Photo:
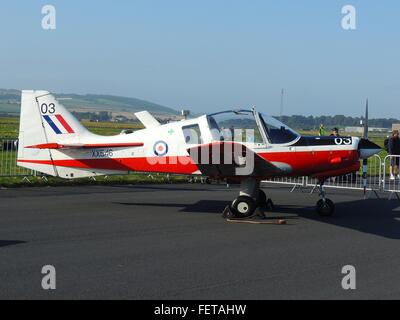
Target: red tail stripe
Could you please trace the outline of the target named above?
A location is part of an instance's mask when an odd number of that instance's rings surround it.
[[[64,144],[66,145],[55,143],[39,144],[37,145],[27,146],[24,148],[45,149],[77,149],[106,148],[113,148],[134,147],[139,147],[145,145],[142,143],[131,142],[129,143],[117,143],[95,144]]]
[[[57,114],[56,117],[62,125],[67,131],[69,133],[74,133],[74,131],[65,120],[62,116],[61,114]]]

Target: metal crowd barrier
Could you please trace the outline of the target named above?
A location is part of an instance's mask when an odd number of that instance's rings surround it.
[[[292,186],[291,192],[293,192],[296,188],[300,188],[307,187],[308,185],[307,180],[308,182],[308,177],[278,177],[262,181],[262,183],[272,184],[287,185]]]
[[[361,162],[361,166],[359,171],[350,174],[328,178],[324,185],[327,188],[348,189],[353,190],[364,190],[364,183],[362,175],[362,160]],[[379,155],[375,155],[368,160],[367,180],[366,191],[377,193],[375,192],[382,190],[382,172],[384,172],[384,168],[382,166],[382,160]],[[276,178],[263,181],[265,183],[288,185],[292,185],[291,193],[297,188],[311,188],[311,192],[314,192],[318,184],[317,178],[307,177],[288,178]],[[400,180],[398,183],[398,189],[400,193]]]
[[[389,199],[395,196],[400,200],[399,194],[400,192],[399,166],[400,160],[400,155],[388,155],[383,159],[382,180],[382,186],[383,191],[390,193]],[[391,176],[393,172],[393,178]],[[397,166],[397,171],[396,169]]]
[[[25,176],[32,176],[36,175],[36,171],[17,166],[18,140],[14,139],[0,139],[0,176],[6,177]]]
[[[360,165],[360,170],[356,172],[350,174],[334,177],[329,178],[325,183],[325,187],[330,188],[348,189],[359,190],[364,190],[364,183],[362,175],[362,159]],[[375,155],[368,160],[367,182],[366,189],[370,191],[377,191],[381,190],[381,183],[382,161],[380,155]],[[317,178],[308,178],[308,186],[315,186],[317,183]]]

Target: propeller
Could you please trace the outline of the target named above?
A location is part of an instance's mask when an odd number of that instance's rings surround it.
[[[360,140],[358,146],[359,153],[360,155],[360,159],[363,159],[362,166],[362,176],[363,182],[364,196],[365,198],[368,180],[368,158],[380,152],[381,148],[376,144],[372,142],[368,139],[368,113],[369,103],[367,98],[366,103],[364,125],[363,136]]]
[[[363,166],[362,171],[363,183],[363,187],[364,197],[366,196],[366,192],[368,180],[367,181],[368,165],[368,158],[363,158]],[[368,138],[368,98],[366,101],[365,117],[364,124],[363,141],[369,141]],[[359,148],[360,150],[360,145]]]

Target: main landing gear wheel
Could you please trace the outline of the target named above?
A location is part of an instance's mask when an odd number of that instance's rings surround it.
[[[234,200],[231,206],[231,209],[233,213],[235,218],[245,218],[249,217],[253,215],[256,208],[256,204],[254,200],[250,197],[246,196],[239,196],[238,198]]]
[[[329,199],[320,199],[317,203],[316,207],[317,213],[321,216],[325,217],[332,216],[334,212],[335,208],[333,201]]]

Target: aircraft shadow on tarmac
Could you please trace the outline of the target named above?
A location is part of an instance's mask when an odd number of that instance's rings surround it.
[[[400,210],[395,210],[400,207],[400,203],[396,200],[378,199],[358,200],[335,203],[336,209],[333,217],[321,217],[315,212],[315,208],[311,207],[283,205],[278,205],[270,212],[266,212],[267,216],[276,219],[282,219],[293,220],[301,218],[309,219],[337,226],[392,239],[400,239]],[[175,203],[145,203],[141,202],[117,203],[123,205],[159,207],[182,208],[178,211],[189,213],[210,213],[221,214],[225,207],[230,202],[219,200],[201,200],[193,204]]]
[[[193,213],[215,213],[221,214],[224,209],[230,202],[219,200],[201,200],[193,204],[173,203],[146,203],[140,202],[118,203],[119,204],[126,205],[150,207],[162,207],[177,208],[181,208],[180,212]]]
[[[14,240],[0,240],[0,248],[3,247],[15,245],[26,243],[26,241]]]
[[[111,187],[115,188],[128,189],[126,188],[132,189],[136,189],[141,192],[146,191],[150,192],[157,191],[167,191],[171,192],[182,191],[193,191],[206,192],[218,190],[228,190],[235,189],[239,188],[238,185],[234,185],[227,188],[225,184],[213,185],[213,187],[211,190],[209,185],[194,184],[190,186],[186,185],[181,186],[178,184],[165,184],[161,185],[114,185]]]
[[[340,202],[336,204],[336,212],[332,218],[318,220],[342,227],[356,230],[362,232],[376,235],[392,239],[400,239],[400,211],[395,209],[400,208],[400,204],[397,200],[377,199],[360,199],[360,200],[345,202]]]

